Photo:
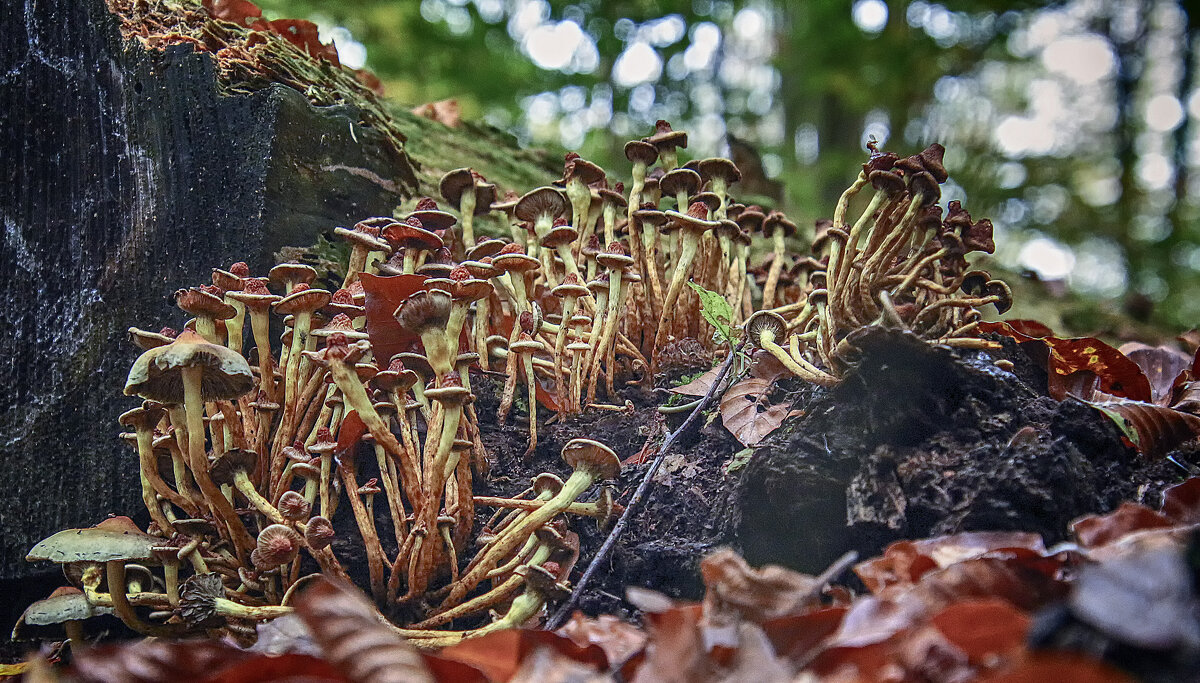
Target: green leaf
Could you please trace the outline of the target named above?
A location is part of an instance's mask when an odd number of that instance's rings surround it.
[[[729,461],[725,463],[724,468],[725,474],[731,474],[746,467],[749,463],[754,452],[754,448],[746,448],[735,453]]]
[[[731,306],[722,295],[704,288],[689,280],[688,285],[697,292],[701,302],[701,313],[704,319],[712,325],[731,347],[734,343],[733,338],[732,321],[733,311]]]

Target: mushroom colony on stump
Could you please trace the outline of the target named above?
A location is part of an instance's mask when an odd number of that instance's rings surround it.
[[[956,201],[939,207],[943,148],[936,144],[907,159],[874,149],[831,218],[806,235],[782,214],[735,201],[739,170],[721,157],[679,163],[688,135],[661,121],[653,134],[624,146],[632,171],[629,184],[611,181],[600,166],[569,153],[561,181],[524,193],[500,192],[470,168],[450,171],[439,185],[447,210],[427,196],[396,217],[372,217],[333,232],[350,246],[340,287],[321,288],[310,265],[283,262],[261,278],[242,263],[213,271],[213,283],[178,291],[174,300],[190,317],[182,332],[129,330],[142,352],[131,368],[124,393],[144,400],[119,418],[138,457],[149,528],[138,529],[125,517],[55,534],[32,549],[28,559],[61,562],[74,586],[32,606],[18,627],[61,625],[76,639],[83,619],[108,612],[147,636],[219,631],[252,641],[255,622],[290,612],[290,598],[309,576],[366,576],[364,588],[401,633],[419,645],[439,646],[526,622],[566,591],[566,576],[580,549],[570,526],[587,516],[603,527],[621,510],[607,487],[585,503],[586,492],[620,473],[617,456],[601,442],[575,438],[561,452],[572,473],[565,481],[547,472],[510,498],[474,496],[472,482],[490,467],[480,428],[505,422],[523,397],[532,455],[540,419],[553,412],[563,421],[588,410],[623,409],[665,376],[680,355],[710,360],[729,351],[702,321],[696,285],[725,298],[743,335],[802,381],[835,386],[854,363],[853,331],[872,324],[907,330],[931,342],[974,349],[994,346],[974,333],[985,305],[1004,312],[1012,302],[1007,285],[969,267],[967,254],[993,251],[990,221],[973,221]],[[472,387],[482,370],[505,376],[497,414],[479,415]],[[494,608],[504,613],[472,631],[446,630],[460,617],[483,617]],[[346,568],[345,544],[353,540],[366,567]],[[476,524],[476,507],[496,509],[486,522]],[[339,539],[338,530],[354,527],[356,539]]]

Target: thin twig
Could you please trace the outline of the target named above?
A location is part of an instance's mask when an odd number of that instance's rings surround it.
[[[680,426],[666,437],[659,448],[655,458],[647,469],[640,483],[623,512],[576,585],[570,597],[552,616],[547,622],[545,627],[548,631],[560,628],[578,604],[588,583],[602,564],[648,491],[651,482],[666,456],[678,440],[699,421],[704,412],[718,393],[718,388],[721,384],[745,342],[732,349],[722,364],[713,382],[704,396]]]

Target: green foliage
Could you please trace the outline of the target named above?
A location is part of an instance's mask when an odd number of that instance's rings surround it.
[[[701,302],[701,313],[704,319],[715,328],[720,336],[731,348],[735,345],[734,332],[732,325],[733,309],[723,296],[706,289],[689,280],[688,285],[697,292]]]

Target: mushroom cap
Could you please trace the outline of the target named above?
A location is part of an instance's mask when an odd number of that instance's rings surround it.
[[[370,251],[375,251],[390,252],[393,247],[389,242],[376,236],[372,235],[365,231],[357,229],[347,229],[343,227],[335,227],[334,232],[337,236],[348,242],[353,246],[361,246]]]
[[[288,490],[280,498],[278,502],[278,508],[282,516],[286,519],[293,521],[302,521],[308,519],[311,513],[312,506],[299,492]]]
[[[368,339],[369,335],[365,332],[357,330],[353,327],[353,323],[349,315],[342,313],[338,313],[327,323],[322,327],[311,331],[310,335],[319,339],[328,337],[333,334],[338,333],[344,334],[346,338],[355,341]]]
[[[149,564],[161,564],[153,548],[162,544],[164,539],[152,536],[135,529],[121,529],[92,527],[81,529],[65,529],[43,540],[34,546],[26,556],[26,561],[47,560],[57,563],[125,561]]]
[[[377,373],[373,379],[376,386],[385,391],[403,393],[407,392],[420,379],[417,373],[410,369],[405,368],[401,362],[397,370],[393,370],[390,365],[388,370]]]
[[[460,263],[460,265],[468,270],[472,276],[481,279],[490,279],[498,276],[503,272],[491,263],[490,257],[483,257],[488,259],[488,261],[467,260]]]
[[[562,283],[553,288],[551,292],[554,296],[562,298],[569,296],[579,297],[588,295],[589,291],[587,287],[579,283],[578,279],[568,275],[568,278]]]
[[[545,350],[545,344],[539,340],[530,338],[527,334],[522,334],[518,340],[510,344],[510,351],[521,353],[534,353]]]
[[[706,182],[716,178],[724,179],[727,184],[735,183],[741,179],[741,173],[733,161],[720,157],[701,159],[698,164],[698,169],[701,176]]]
[[[701,192],[693,195],[690,199],[690,203],[694,203],[699,202],[704,204],[707,208],[710,214],[716,211],[721,205],[721,200],[719,196],[711,192]]]
[[[698,202],[690,206],[687,214],[672,210],[665,212],[671,223],[671,227],[675,229],[682,229],[693,232],[702,233],[714,229],[720,224],[716,221],[710,221],[695,214],[700,213],[700,209],[707,210],[704,204]]]
[[[522,253],[513,252],[511,253],[503,253],[503,252],[493,258],[493,265],[503,271],[510,272],[522,273],[537,269],[540,265],[539,259]]]
[[[285,263],[274,266],[269,272],[269,280],[282,284],[289,283],[310,283],[315,280],[317,273],[313,267],[305,264],[295,263]]]
[[[21,616],[13,632],[14,639],[19,639],[18,631],[23,624],[34,626],[47,626],[72,621],[82,621],[94,616],[114,614],[111,607],[94,606],[89,603],[81,590],[71,587],[59,587],[50,596],[29,605]]]
[[[762,228],[765,234],[772,235],[777,230],[782,230],[785,237],[789,237],[795,234],[797,228],[796,224],[788,219],[782,212],[776,211],[771,211],[764,221]]]
[[[201,288],[194,287],[177,290],[173,295],[176,305],[182,310],[192,316],[203,317],[221,320],[232,318],[236,315],[236,310],[231,305],[224,302],[223,297]]]
[[[542,215],[548,215],[553,219],[565,215],[571,206],[562,192],[557,187],[543,186],[528,192],[519,199],[514,210],[514,214],[520,221],[534,222]]]
[[[283,297],[271,293],[262,281],[254,278],[248,278],[243,284],[243,288],[238,291],[226,291],[226,297],[244,304],[247,308],[264,310],[281,299]]]
[[[455,360],[456,368],[459,368],[472,365],[478,362],[481,357],[479,353],[469,351],[458,354]]]
[[[654,145],[660,152],[665,149],[686,148],[688,140],[686,132],[672,130],[670,123],[664,120],[660,120],[656,122],[656,132],[642,140]]]
[[[212,284],[223,290],[227,293],[231,291],[237,291],[242,288],[244,277],[235,273],[219,268],[212,268]],[[239,270],[247,264],[241,263],[230,267],[235,270]],[[248,267],[245,272],[248,274]]]
[[[627,206],[627,200],[621,192],[622,186],[619,182],[617,188],[613,189],[608,187],[599,187],[596,191],[602,202],[606,203],[610,203],[618,207],[623,207]]]
[[[216,600],[225,597],[225,590],[220,575],[215,573],[193,575],[183,582],[179,589],[180,599],[179,612],[185,623],[194,628],[211,627],[221,625],[225,620],[217,613]]]
[[[991,276],[987,271],[981,270],[974,270],[966,273],[963,278],[960,288],[962,292],[975,296],[981,296],[983,293],[988,282],[991,281]]]
[[[557,582],[557,578],[551,571],[539,565],[526,564],[517,568],[514,573],[523,577],[525,582],[526,590],[537,594],[547,601],[555,601],[564,599],[570,595],[570,591],[564,586]]]
[[[752,344],[759,345],[759,341],[763,333],[768,331],[773,332],[775,339],[779,339],[785,334],[787,327],[786,320],[780,315],[768,310],[760,310],[749,317],[743,325]]]
[[[657,227],[667,223],[669,219],[664,212],[653,208],[639,208],[633,213],[634,218],[642,223]],[[649,206],[644,204],[643,207]]]
[[[254,471],[258,461],[258,454],[253,451],[241,449],[232,449],[227,451],[209,465],[209,475],[215,483],[232,485],[237,471],[250,472]]]
[[[615,479],[620,472],[620,460],[612,449],[600,442],[588,439],[577,438],[568,442],[562,449],[562,456],[565,462],[575,470],[583,469],[593,471],[598,478],[607,479]]]
[[[325,548],[333,541],[335,534],[332,523],[326,517],[320,516],[309,518],[304,534],[304,540],[307,546],[314,550],[319,550]]]
[[[552,495],[557,495],[565,483],[560,477],[551,473],[541,473],[532,479],[532,486],[535,494],[540,494],[544,492],[548,492]]]
[[[443,211],[435,209],[426,209],[422,210],[416,210],[406,215],[405,220],[412,218],[416,218],[424,229],[431,231],[438,230],[444,230],[451,227],[457,222],[457,218],[453,214]]]
[[[427,251],[434,251],[444,246],[443,239],[426,227],[424,223],[418,219],[413,221],[398,222],[388,226],[383,233],[386,240],[395,248],[413,249]]]
[[[251,553],[251,560],[257,569],[264,570],[272,569],[292,560],[297,556],[302,539],[298,533],[289,527],[281,524],[272,524],[263,529],[258,536],[256,549]]]
[[[171,522],[177,533],[193,538],[213,537],[217,535],[217,530],[214,524],[204,519],[177,519]]]
[[[121,414],[118,418],[119,424],[136,429],[152,429],[160,420],[165,410],[158,403],[151,401],[144,401],[142,405]]]
[[[175,338],[159,332],[158,333],[140,329],[136,327],[129,327],[127,331],[130,341],[143,350],[148,350],[153,348],[170,344]]]
[[[635,259],[627,254],[618,241],[610,244],[607,250],[596,254],[595,258],[599,264],[611,270],[624,270],[630,267],[635,263]]]
[[[382,489],[378,485],[378,480],[374,478],[368,480],[357,489],[356,493],[361,496],[372,495],[376,495],[382,493]]]
[[[201,393],[205,400],[224,400],[236,398],[250,391],[255,383],[248,362],[241,355],[223,346],[210,343],[194,331],[186,330],[170,344],[148,350],[137,359],[130,370],[124,390],[125,395],[136,395],[166,404],[182,404],[184,395],[182,369],[186,367],[198,367],[202,370]]]
[[[497,255],[508,243],[504,240],[494,238],[490,238],[479,242],[473,247],[466,252],[467,260],[473,260],[477,261],[487,257]]]
[[[997,311],[1002,314],[1008,311],[1011,307],[1013,302],[1011,289],[1003,280],[990,280],[985,285],[984,292],[986,296],[995,296],[998,300],[993,303]]]
[[[579,234],[578,230],[568,225],[554,227],[545,234],[539,241],[540,246],[545,248],[552,249],[565,244],[571,244],[578,238]]]
[[[275,303],[273,307],[276,313],[280,315],[293,315],[306,312],[312,313],[326,306],[332,299],[332,292],[324,289],[305,288],[295,287],[292,292]]]
[[[748,232],[756,232],[762,229],[762,225],[766,218],[766,214],[762,211],[760,207],[752,205],[746,208],[738,214],[736,221],[740,227]]]
[[[658,148],[649,142],[642,140],[634,140],[626,143],[624,147],[624,153],[627,159],[632,163],[636,164],[640,163],[649,166],[654,164],[658,158]]]
[[[561,183],[573,179],[578,180],[587,185],[600,182],[605,179],[605,173],[600,166],[574,153],[568,154],[564,167],[564,175]]]
[[[455,405],[460,405],[470,402],[472,395],[470,391],[464,387],[457,372],[450,372],[442,377],[442,386],[426,389],[424,393],[426,397],[444,404]]]
[[[435,374],[426,356],[418,353],[408,352],[403,352],[394,355],[389,361],[399,360],[404,363],[406,367],[420,376],[425,379],[432,378]]]
[[[438,289],[417,291],[403,301],[394,313],[394,317],[403,328],[418,333],[430,330],[446,328],[451,309],[452,297],[448,292]]]
[[[439,183],[439,191],[447,203],[455,207],[459,206],[462,195],[470,188],[475,187],[475,177],[470,169],[466,167],[452,170],[443,175]],[[487,202],[484,207],[485,212],[492,202]]]
[[[689,197],[699,191],[703,183],[700,175],[696,171],[685,168],[679,168],[666,173],[659,181],[659,187],[662,193],[673,197],[682,191],[686,193]]]

